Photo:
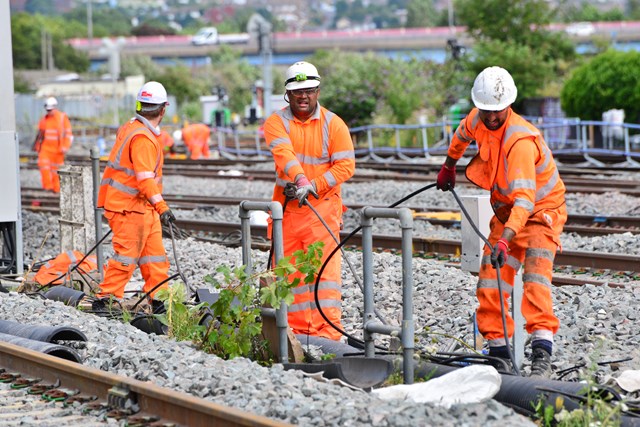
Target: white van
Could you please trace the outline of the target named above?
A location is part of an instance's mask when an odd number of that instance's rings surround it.
[[[213,45],[218,43],[218,33],[216,27],[206,27],[201,29],[192,37],[191,42],[194,45]]]

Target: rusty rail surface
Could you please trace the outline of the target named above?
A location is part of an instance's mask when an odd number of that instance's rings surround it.
[[[60,380],[60,387],[79,389],[83,395],[96,396],[99,400],[115,404],[131,399],[139,406],[140,412],[134,415],[144,414],[159,417],[163,420],[185,426],[196,427],[225,426],[277,427],[291,425],[285,423],[218,404],[186,394],[181,393],[149,383],[136,380],[85,366],[4,342],[0,342],[0,367],[32,377],[42,378],[42,382],[53,384]]]

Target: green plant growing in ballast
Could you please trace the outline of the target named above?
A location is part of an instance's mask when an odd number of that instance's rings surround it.
[[[170,328],[168,334],[178,340],[191,340],[202,350],[225,359],[243,357],[264,361],[269,359],[269,355],[265,354],[266,343],[261,339],[262,325],[260,310],[262,306],[280,307],[281,302],[290,305],[294,300],[292,289],[300,283],[300,276],[290,280],[291,274],[300,273],[305,284],[314,283],[317,271],[321,265],[323,242],[317,242],[308,246],[306,251],[296,251],[292,256],[281,258],[273,269],[250,275],[246,273],[246,266],[232,268],[225,265],[219,267],[215,270],[222,275],[222,281],[208,274],[203,280],[219,290],[219,299],[212,304],[202,303],[193,306],[185,302],[186,291],[183,283],[177,283],[166,289],[157,292],[156,298],[164,302],[168,312],[156,316]],[[204,316],[211,316],[211,321],[201,325]]]

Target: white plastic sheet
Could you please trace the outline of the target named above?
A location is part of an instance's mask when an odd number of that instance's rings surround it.
[[[473,403],[483,402],[492,398],[497,394],[501,385],[501,376],[494,367],[481,365],[471,365],[425,382],[408,385],[404,384],[377,389],[371,392],[385,400],[399,399],[404,400],[410,400],[420,403],[430,403],[448,408],[454,404]]]

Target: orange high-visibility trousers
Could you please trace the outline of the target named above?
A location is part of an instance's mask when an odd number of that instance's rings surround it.
[[[566,205],[554,210],[543,210],[529,219],[522,231],[513,238],[509,245],[509,255],[505,264],[500,270],[501,287],[503,292],[508,336],[513,337],[514,323],[509,310],[508,297],[512,294],[515,275],[523,264],[523,297],[521,310],[526,322],[526,330],[536,338],[551,340],[559,327],[559,321],[553,312],[551,289],[554,256],[560,244],[559,236],[567,217]],[[497,272],[490,263],[491,248],[485,245],[476,294],[479,301],[477,312],[477,321],[479,330],[492,347],[505,345],[498,289]],[[494,215],[490,225],[491,231],[488,239],[494,246],[503,233],[504,225]]]
[[[292,200],[285,209],[283,219],[283,239],[284,253],[286,257],[298,250],[306,250],[308,245],[320,241],[324,242],[322,261],[324,263],[328,256],[337,245],[333,238],[311,209],[305,206],[298,208],[296,200]],[[342,334],[334,329],[321,315],[316,305],[314,293],[315,283],[305,284],[303,280],[303,274],[295,273],[289,280],[299,277],[301,281],[299,285],[293,289],[294,301],[292,305],[288,307],[288,322],[294,333],[325,337],[334,340],[339,340]],[[323,312],[332,323],[344,331],[341,322],[341,254],[339,250],[331,259],[323,271],[318,288],[318,298]],[[336,193],[323,200],[312,200],[315,209],[324,220],[338,239],[342,221],[342,200]],[[290,261],[295,264],[295,257]]]
[[[122,213],[105,211],[105,216],[113,233],[112,242],[115,254],[109,261],[105,271],[104,281],[100,285],[99,299],[112,295],[118,298],[124,298],[124,289],[138,264],[145,282],[143,292],[149,292],[152,298],[159,289],[165,288],[169,285],[165,283],[156,289],[153,288],[168,278],[169,264],[162,241],[162,231],[158,213],[150,206],[144,214],[132,212]]]
[[[203,158],[210,158],[210,153],[209,149],[208,140],[203,141],[201,140],[195,140],[190,146],[191,153],[190,158],[196,160]]]
[[[58,172],[59,168],[64,165],[64,153],[55,153],[42,150],[38,156],[38,166],[40,171],[41,177],[42,188],[46,190],[51,190],[57,193],[60,193],[60,182]]]

